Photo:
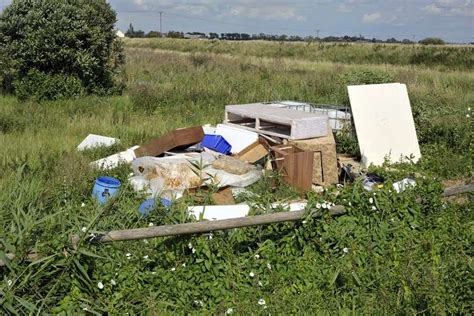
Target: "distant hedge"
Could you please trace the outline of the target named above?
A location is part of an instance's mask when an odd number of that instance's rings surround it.
[[[0,16],[0,82],[2,90],[7,93],[12,93],[21,98],[34,98],[39,100],[64,98],[86,94],[111,94],[122,90],[117,78],[120,65],[124,63],[122,44],[116,37],[114,27],[116,20],[116,13],[105,0],[17,0],[6,8]]]

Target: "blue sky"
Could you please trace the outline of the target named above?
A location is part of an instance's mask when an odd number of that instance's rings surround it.
[[[131,22],[136,29],[151,30],[159,30],[159,15],[156,11],[163,11],[163,30],[214,32],[264,33],[298,35],[316,35],[318,28],[321,36],[336,35],[362,35],[368,38],[375,37],[385,39],[391,37],[413,39],[413,34],[417,40],[430,36],[437,36],[452,42],[474,42],[474,0],[336,0],[198,0],[108,0],[118,13],[117,27],[125,32]],[[3,0],[3,3],[8,4],[10,0]]]

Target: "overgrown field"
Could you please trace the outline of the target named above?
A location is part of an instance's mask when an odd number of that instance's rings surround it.
[[[454,55],[462,55],[467,64],[438,61],[432,70],[428,61],[423,66],[387,65],[358,59],[360,47],[351,44],[354,57],[340,60],[313,58],[317,53],[306,47],[308,54],[300,57],[296,46],[294,55],[278,56],[278,44],[247,43],[215,44],[235,46],[232,52],[207,50],[209,43],[177,41],[150,42],[128,41],[125,77],[128,89],[122,97],[94,97],[41,103],[17,101],[7,95],[0,98],[0,259],[8,252],[18,256],[0,268],[0,309],[3,313],[122,314],[126,312],[133,314],[223,314],[231,311],[235,314],[339,313],[375,314],[428,313],[472,314],[472,247],[473,225],[472,202],[466,197],[448,201],[441,199],[442,181],[469,179],[472,175],[472,106],[474,99],[474,79],[471,50],[454,51]],[[218,232],[211,235],[153,239],[93,246],[84,241],[76,251],[70,247],[69,235],[81,233],[85,238],[93,232],[184,222],[186,205],[210,200],[207,191],[188,197],[168,210],[159,208],[147,218],[138,217],[137,209],[143,198],[125,184],[130,168],[125,165],[106,173],[92,170],[87,166],[90,161],[143,142],[174,128],[222,121],[224,104],[287,99],[321,103],[348,104],[346,84],[386,82],[404,82],[408,86],[423,157],[422,161],[414,166],[403,164],[375,170],[388,178],[387,186],[374,193],[366,192],[359,183],[341,188],[331,188],[322,194],[308,193],[306,197],[311,207],[328,202],[346,206],[349,214],[339,217],[280,224]],[[255,214],[266,212],[270,203],[300,198],[297,194],[280,182],[265,178],[250,188],[258,196],[242,195],[238,200],[256,202]],[[94,179],[103,174],[118,177],[124,185],[121,195],[110,205],[104,208],[98,206],[89,198]],[[74,148],[89,133],[120,137],[121,143],[111,148],[77,153]],[[391,190],[391,183],[410,175],[416,175],[417,187],[398,195]],[[340,137],[338,151],[357,153],[356,141],[351,137]],[[40,259],[31,263],[24,258],[30,250],[38,251]],[[259,45],[267,45],[265,54],[246,53],[259,51]],[[180,45],[193,46],[188,54]]]
[[[459,46],[437,46],[415,45],[385,44],[365,44],[302,42],[280,42],[260,41],[244,42],[228,41],[157,39],[125,39],[126,46],[133,47],[151,48],[195,53],[200,52],[235,55],[254,57],[286,58],[299,59],[318,62],[330,62],[348,64],[379,64],[423,66],[443,70],[472,70],[474,66],[474,49],[473,45]]]

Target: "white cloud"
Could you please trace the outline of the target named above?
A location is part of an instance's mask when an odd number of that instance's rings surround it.
[[[390,24],[396,21],[397,20],[397,16],[393,15],[388,16],[383,14],[380,12],[375,12],[371,13],[368,13],[364,14],[362,20],[364,23],[371,24]]]
[[[375,13],[370,13],[364,14],[363,18],[363,22],[366,23],[376,23],[380,22],[382,18],[382,14],[379,12],[373,12]]]
[[[305,17],[298,14],[296,8],[287,5],[259,4],[260,6],[239,5],[235,5],[231,7],[230,12],[231,15],[239,17],[243,17],[255,19],[272,20],[291,20],[304,21]]]
[[[474,5],[471,0],[437,0],[435,2],[425,6],[421,10],[430,15],[455,16],[474,16]]]
[[[442,12],[441,8],[437,7],[437,5],[435,4],[431,4],[422,8],[422,10],[426,13],[433,15],[437,15],[441,13]]]
[[[352,8],[346,4],[342,3],[338,5],[337,10],[339,12],[346,13],[348,13],[352,12]]]

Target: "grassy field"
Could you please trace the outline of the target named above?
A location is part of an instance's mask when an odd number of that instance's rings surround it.
[[[389,49],[400,55],[391,62],[363,57],[367,50],[376,49],[365,45],[330,45],[322,52],[317,45],[265,43],[221,43],[157,39],[126,41],[127,62],[123,75],[127,88],[123,96],[93,97],[44,103],[20,102],[10,96],[0,96],[0,259],[6,252],[19,256],[0,269],[0,309],[4,313],[109,314],[223,314],[232,310],[234,314],[336,313],[349,314],[468,314],[472,313],[472,249],[473,223],[472,202],[465,198],[446,201],[439,198],[443,181],[464,180],[472,177],[472,106],[474,99],[474,75],[472,71],[473,48],[414,48],[431,51],[427,55],[447,54],[455,57],[417,64],[408,61],[413,48],[404,46],[382,46],[380,54],[391,60]],[[90,198],[93,181],[100,173],[87,167],[90,161],[143,142],[174,128],[222,121],[224,104],[287,99],[321,103],[348,104],[345,86],[349,84],[391,81],[407,83],[423,157],[417,165],[395,165],[391,170],[376,169],[387,178],[389,184],[375,194],[364,191],[359,182],[343,188],[331,188],[322,194],[308,193],[306,197],[312,207],[325,201],[345,205],[350,213],[345,216],[221,232],[208,236],[192,236],[98,245],[83,243],[77,250],[71,249],[68,239],[71,234],[81,233],[85,237],[97,231],[184,222],[186,206],[196,202],[191,196],[168,210],[158,209],[147,218],[140,218],[136,210],[143,198],[126,184],[117,200],[106,208],[98,207]],[[238,201],[253,201],[263,206],[252,211],[261,214],[269,203],[297,198],[297,194],[280,182],[274,189],[266,178],[250,188],[259,197],[241,196]],[[111,148],[77,153],[74,148],[89,132],[121,138],[121,143]],[[417,173],[417,188],[398,195],[389,190],[390,183]],[[339,152],[357,153],[356,141],[350,137],[340,137],[337,142]],[[130,170],[126,165],[105,173],[117,177],[125,184]],[[41,260],[31,263],[24,259],[30,250],[39,252]]]

